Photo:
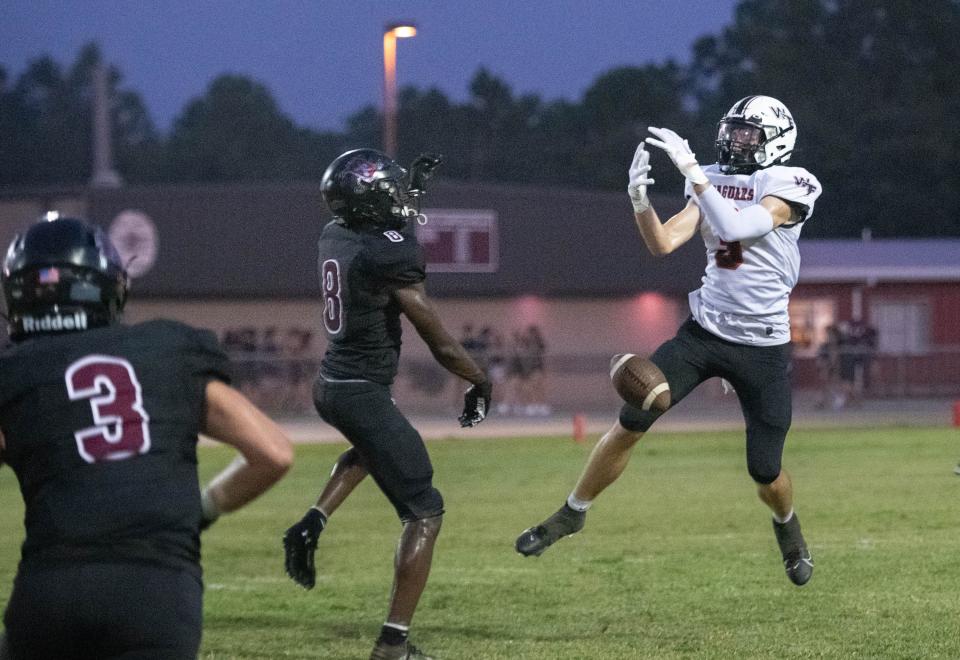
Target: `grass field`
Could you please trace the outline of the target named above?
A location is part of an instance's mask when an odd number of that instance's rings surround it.
[[[783,572],[768,516],[745,473],[741,434],[656,434],[638,448],[628,471],[594,506],[583,533],[563,541],[538,559],[519,557],[511,547],[517,534],[561,505],[590,448],[562,438],[432,442],[429,446],[448,509],[430,581],[414,623],[414,642],[444,659],[677,658],[960,658],[960,480],[951,470],[960,454],[960,434],[947,428],[792,431],[784,461],[794,477],[798,509],[816,562],[815,578],[802,589],[791,586]],[[299,445],[295,469],[276,489],[250,507],[221,521],[203,537],[206,584],[203,658],[365,658],[384,616],[399,523],[372,481],[364,483],[331,521],[320,540],[317,587],[309,593],[298,588],[283,575],[279,536],[312,502],[342,445]],[[0,470],[0,607],[6,604],[22,538],[20,497],[11,471]],[[202,473],[207,477],[231,459],[229,450],[201,448]]]

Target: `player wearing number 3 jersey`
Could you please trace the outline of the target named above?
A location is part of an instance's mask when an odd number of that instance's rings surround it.
[[[767,96],[749,96],[737,102],[719,122],[716,164],[701,168],[685,140],[667,128],[651,128],[647,143],[663,150],[686,178],[686,207],[662,224],[647,197],[647,187],[651,185],[649,155],[641,142],[629,171],[629,191],[639,232],[653,255],[667,255],[691,239],[698,227],[707,249],[707,265],[701,287],[689,295],[691,315],[674,338],[661,345],[650,358],[666,376],[674,406],[706,378],[719,377],[729,382],[737,393],[745,419],[747,467],[762,500],[773,511],[773,526],[789,579],[800,586],[811,578],[813,564],[794,511],[790,477],[781,467],[782,452],[791,417],[789,294],[797,282],[800,259],[797,244],[803,224],[810,217],[821,190],[818,180],[804,168],[784,166],[792,154],[797,134],[793,118],[783,103]],[[539,555],[556,540],[583,527],[586,512],[594,498],[622,474],[633,447],[659,416],[654,410],[644,411],[627,404],[622,407],[619,419],[597,444],[581,477],[565,505],[542,524],[522,533],[516,548],[524,555]]]
[[[222,513],[235,510],[267,489],[284,474],[292,460],[292,447],[279,428],[228,384],[227,360],[212,333],[162,319],[128,327],[118,322],[127,296],[127,276],[109,239],[98,229],[74,219],[50,218],[15,238],[6,255],[2,278],[12,344],[0,354],[0,459],[15,471],[24,500],[26,533],[19,569],[4,617],[6,640],[0,640],[1,659],[148,658],[196,658],[201,638],[202,600],[199,533]],[[196,445],[200,431],[237,448],[242,455],[201,492],[198,482]]]

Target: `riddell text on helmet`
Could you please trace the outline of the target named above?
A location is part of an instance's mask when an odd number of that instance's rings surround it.
[[[22,320],[22,325],[24,333],[37,332],[43,332],[65,330],[85,330],[88,326],[86,312],[79,310],[70,315],[50,314],[40,317],[24,316]]]

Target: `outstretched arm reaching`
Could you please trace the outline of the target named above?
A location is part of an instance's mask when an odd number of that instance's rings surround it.
[[[422,282],[395,290],[393,294],[403,312],[411,322],[418,333],[428,346],[438,363],[449,371],[473,384],[466,393],[464,409],[459,419],[461,426],[474,426],[484,419],[490,407],[492,387],[486,375],[460,344],[446,330],[432,302],[427,295]]]
[[[700,208],[690,201],[685,208],[673,216],[665,224],[661,222],[656,212],[650,204],[647,194],[647,187],[655,182],[650,176],[649,155],[642,141],[638,146],[628,172],[629,176],[628,193],[634,208],[635,220],[639,231],[649,251],[656,256],[669,254],[692,238],[699,224]]]

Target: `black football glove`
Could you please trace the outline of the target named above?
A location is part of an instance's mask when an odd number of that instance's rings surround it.
[[[423,193],[425,186],[425,182],[432,176],[433,172],[443,159],[443,155],[425,153],[417,157],[413,162],[410,168],[410,184],[409,189],[411,193]]]
[[[326,521],[322,513],[315,508],[311,508],[300,521],[293,525],[284,533],[283,540],[285,555],[285,566],[287,574],[297,583],[306,589],[312,589],[315,584],[315,571],[314,558],[319,536],[325,526]]]
[[[471,427],[475,426],[484,420],[490,408],[492,392],[492,385],[488,380],[481,383],[472,385],[466,392],[464,396],[464,408],[462,414],[458,417],[461,427]]]

